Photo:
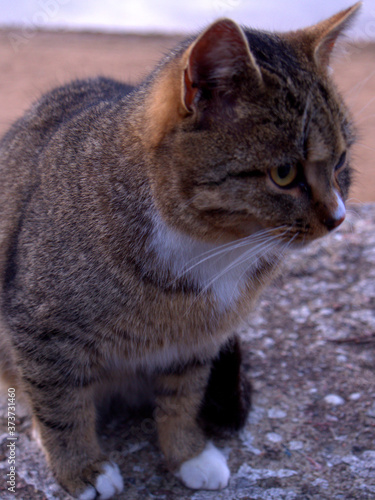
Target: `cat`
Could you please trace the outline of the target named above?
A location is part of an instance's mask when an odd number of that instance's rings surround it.
[[[188,488],[216,490],[227,486],[230,474],[225,457],[208,438],[213,430],[239,429],[245,424],[250,404],[250,387],[241,369],[241,347],[235,333],[242,320],[247,317],[258,295],[277,273],[290,248],[302,246],[331,232],[343,222],[351,180],[350,151],[356,136],[351,116],[330,78],[329,61],[336,40],[349,24],[359,8],[359,3],[312,27],[293,32],[276,34],[243,28],[230,19],[219,19],[196,36],[185,41],[165,57],[150,76],[137,88],[102,77],[74,82],[45,94],[2,138],[0,162],[1,178],[0,194],[1,364],[6,383],[25,394],[31,410],[35,429],[56,479],[71,495],[86,500],[98,497],[106,499],[124,490],[118,465],[109,461],[100,449],[95,429],[100,400],[111,390],[135,391],[137,379],[146,378],[154,408],[160,448],[169,468]]]

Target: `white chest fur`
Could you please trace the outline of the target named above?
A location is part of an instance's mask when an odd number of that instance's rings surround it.
[[[223,245],[219,244],[202,242],[169,228],[159,218],[156,223],[151,246],[159,258],[162,270],[169,270],[175,278],[186,277],[199,287],[203,293],[210,291],[214,296],[218,304],[222,308],[230,307],[238,299],[245,284],[252,284],[253,277],[256,270],[264,260],[275,260],[277,252],[281,246],[279,242],[269,231],[259,232],[245,239]]]

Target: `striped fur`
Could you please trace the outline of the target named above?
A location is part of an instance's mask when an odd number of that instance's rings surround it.
[[[250,403],[249,386],[242,375],[240,346],[233,334],[275,272],[290,246],[303,244],[328,233],[343,221],[351,176],[350,155],[353,133],[350,115],[328,75],[327,66],[333,42],[352,17],[358,5],[314,27],[294,33],[272,34],[245,29],[226,19],[219,20],[197,36],[181,44],[165,58],[146,81],[136,88],[104,78],[74,82],[49,92],[33,105],[3,138],[0,147],[0,248],[1,364],[8,383],[19,388],[26,394],[40,439],[56,478],[71,494],[81,498],[110,497],[124,487],[118,470],[101,452],[95,433],[97,403],[110,388],[130,393],[134,405],[137,391],[153,401],[161,449],[171,470],[190,488],[223,488],[230,476],[223,456],[205,439],[208,430],[239,429],[245,422]],[[287,175],[291,164],[297,175],[286,188],[277,184],[275,174]]]

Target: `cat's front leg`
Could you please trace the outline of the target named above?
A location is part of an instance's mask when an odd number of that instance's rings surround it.
[[[101,451],[98,443],[95,428],[96,419],[91,387],[83,387],[79,385],[66,385],[63,381],[58,385],[48,383],[48,371],[44,382],[33,380],[29,377],[24,382],[25,389],[29,396],[33,411],[33,418],[36,434],[45,453],[50,466],[58,482],[73,496],[82,500],[89,500],[97,498],[108,499],[123,490],[123,481],[117,465],[107,460]]]
[[[156,420],[160,446],[164,454],[170,469],[187,487],[194,489],[201,489],[218,490],[226,487],[228,483],[230,474],[224,455],[211,443],[207,441],[203,432],[196,421],[208,381],[210,370],[210,362],[206,365],[198,366],[190,365],[178,370],[158,376],[156,384]]]

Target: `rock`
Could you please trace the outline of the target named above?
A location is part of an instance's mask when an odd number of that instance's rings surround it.
[[[360,399],[362,395],[362,393],[358,392],[356,393],[352,393],[349,397],[350,400],[352,401],[356,401]]]
[[[284,419],[287,415],[288,414],[284,411],[278,408],[271,408],[268,412],[268,417],[272,419]]]
[[[276,433],[272,432],[266,434],[266,438],[270,441],[274,443],[278,443],[283,441],[283,440],[282,436]]]
[[[345,401],[341,396],[334,394],[330,394],[326,396],[325,395],[324,401],[328,404],[336,406],[342,405],[346,402]]]
[[[246,477],[250,481],[255,483],[257,481],[274,477],[279,479],[293,476],[297,474],[296,470],[284,469],[273,470],[271,469],[257,469],[253,468],[247,464],[243,464],[239,469],[235,477]]]
[[[293,441],[295,440],[291,441],[290,441],[288,446],[290,451],[295,451],[303,449],[304,445],[303,442],[299,441]]]

